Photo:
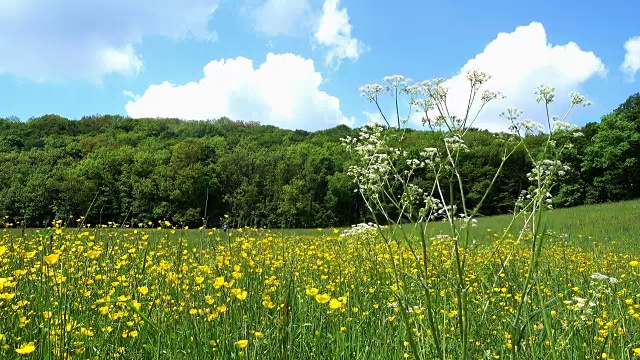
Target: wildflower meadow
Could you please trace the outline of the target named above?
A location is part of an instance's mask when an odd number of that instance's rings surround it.
[[[429,289],[432,312],[428,313],[419,283],[400,284],[416,291],[406,295],[406,315],[401,312],[394,272],[389,263],[392,258],[407,279],[424,270],[407,246],[386,246],[369,226],[361,226],[344,237],[345,231],[310,231],[306,234],[289,234],[245,228],[224,232],[173,229],[163,224],[163,230],[102,228],[38,230],[21,237],[20,231],[0,231],[1,272],[0,284],[0,354],[1,358],[132,359],[389,359],[416,358],[408,342],[408,328],[423,359],[436,357],[429,321],[433,321],[445,358],[459,358],[455,273],[453,265],[452,238],[437,235],[428,245],[426,262],[433,287]],[[525,303],[533,308],[520,331],[513,335],[513,324],[518,307],[523,303],[522,286],[527,270],[529,238],[500,240],[498,232],[483,230],[481,247],[468,262],[468,271],[464,281],[468,289],[470,336],[469,359],[509,359],[517,346],[516,358],[602,358],[629,359],[640,354],[640,254],[616,251],[616,247],[593,248],[588,240],[583,247],[553,233],[546,248],[533,294]]]

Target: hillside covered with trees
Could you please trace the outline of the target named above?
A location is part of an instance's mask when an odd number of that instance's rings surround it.
[[[288,228],[342,226],[365,221],[363,204],[347,172],[352,159],[339,140],[347,136],[357,136],[358,130],[342,126],[315,132],[285,130],[252,122],[235,121],[225,118],[209,121],[182,121],[175,119],[134,119],[111,115],[83,117],[79,120],[69,120],[52,114],[22,122],[14,118],[0,119],[0,217],[25,226],[42,226],[58,218],[70,224],[86,213],[89,224],[114,222],[132,225],[165,220],[188,226],[218,226],[226,213],[235,225],[251,225]],[[561,160],[571,168],[561,186],[555,189],[555,207],[640,198],[640,94],[635,94],[600,121],[586,124],[582,129],[583,136],[572,139],[573,147]],[[465,153],[462,171],[469,200],[477,203],[500,163],[500,141],[496,134],[477,130],[469,133],[465,143],[474,151]],[[528,186],[526,175],[532,167],[523,149],[511,157],[481,209],[483,216],[509,212],[520,192]],[[408,130],[403,141],[404,148],[417,154],[424,148],[442,144],[439,132]],[[542,141],[541,136],[528,139],[528,146],[534,150]],[[425,174],[421,181],[429,182],[430,178]]]

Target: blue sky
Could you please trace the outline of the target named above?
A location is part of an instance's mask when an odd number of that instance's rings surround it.
[[[508,98],[490,104],[476,125],[496,131],[505,127],[495,115],[511,105],[523,109],[525,117],[538,118],[541,114],[532,94],[536,86],[543,83],[557,87],[559,99],[566,99],[569,90],[580,91],[595,103],[593,107],[576,112],[571,120],[578,125],[597,120],[639,90],[636,73],[640,70],[640,27],[636,26],[640,5],[626,0],[596,1],[539,1],[535,2],[495,1],[436,2],[420,0],[392,2],[353,0],[158,0],[153,2],[137,0],[87,1],[75,0],[0,0],[0,116],[19,116],[22,120],[52,113],[74,119],[93,114],[120,114],[134,117],[163,116],[191,119],[210,119],[225,116],[289,128],[320,129],[343,123],[358,126],[376,118],[375,107],[358,94],[360,85],[382,81],[385,75],[401,74],[416,80],[446,77],[452,109],[460,109],[466,100],[463,72],[478,67],[494,76],[486,88],[502,91]],[[560,114],[567,102],[559,101],[557,110]]]

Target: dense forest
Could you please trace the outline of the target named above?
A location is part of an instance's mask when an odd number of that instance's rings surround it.
[[[225,118],[208,121],[183,121],[175,119],[133,119],[114,115],[88,116],[73,121],[56,115],[46,115],[23,122],[15,118],[0,118],[0,219],[25,226],[43,226],[58,218],[70,225],[86,214],[86,222],[94,225],[112,223],[133,225],[167,220],[184,226],[218,226],[227,213],[235,226],[245,225],[289,228],[343,226],[366,220],[362,201],[346,171],[353,160],[341,144],[340,138],[357,135],[358,130],[343,126],[316,132],[286,130],[253,122],[235,121]],[[640,94],[635,94],[598,122],[590,122],[581,129],[584,136],[572,139],[573,147],[561,160],[572,168],[555,192],[555,207],[640,198]],[[466,144],[474,150],[464,154],[462,170],[470,203],[478,201],[500,163],[500,146],[496,134],[475,129],[467,135]],[[523,149],[512,156],[481,210],[482,216],[509,212],[521,190],[527,187],[526,174],[532,167]],[[407,130],[402,145],[410,152],[441,145],[442,132]],[[531,137],[526,144],[534,151],[543,138]]]

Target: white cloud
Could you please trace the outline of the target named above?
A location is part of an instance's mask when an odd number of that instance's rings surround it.
[[[564,45],[552,45],[548,43],[546,33],[542,24],[534,22],[526,26],[517,27],[512,33],[501,33],[485,47],[483,51],[465,64],[457,75],[447,80],[444,85],[449,88],[448,104],[452,114],[463,116],[467,105],[469,90],[469,84],[465,76],[468,70],[479,69],[493,75],[483,88],[502,92],[508,97],[503,100],[495,100],[486,107],[473,126],[494,131],[506,130],[509,124],[497,115],[508,107],[516,107],[523,111],[523,117],[541,121],[544,114],[541,105],[536,103],[534,92],[536,87],[543,84],[557,87],[556,98],[558,102],[556,109],[560,112],[567,109],[559,107],[568,104],[568,91],[579,91],[581,84],[596,75],[604,77],[606,73],[606,68],[600,59],[592,52],[583,51],[576,43],[570,42]],[[420,123],[421,115],[411,119],[416,123]],[[564,115],[555,113],[551,115]]]
[[[139,73],[143,66],[141,57],[137,54],[135,52],[132,45],[127,45],[124,49],[120,50],[112,49],[103,49],[98,57],[102,60],[102,66],[98,68],[100,72],[105,74],[112,73],[135,74]]]
[[[381,125],[386,126],[386,124],[382,116],[379,112],[371,112],[363,111],[363,114],[366,120],[363,125],[373,124],[377,124]]]
[[[333,67],[337,67],[343,59],[357,60],[361,54],[365,51],[365,45],[360,40],[353,38],[351,34],[352,28],[346,8],[338,9],[340,0],[325,0],[322,14],[318,22],[317,28],[314,34],[314,40],[320,45],[327,48],[327,54],[325,58],[325,65]]]
[[[340,124],[345,125],[351,128],[353,128],[355,125],[357,121],[358,120],[354,117],[348,117],[350,118],[343,117],[339,122]]]
[[[323,76],[315,70],[313,61],[290,53],[282,54],[269,53],[266,57],[266,61],[255,69],[252,60],[242,57],[212,61],[204,67],[204,77],[198,81],[181,85],[177,85],[166,82],[149,86],[142,95],[128,102],[124,108],[132,118],[149,117],[173,117],[193,120],[219,118],[225,116],[235,120],[249,120],[290,129],[299,129],[314,130],[332,127],[341,123],[352,124],[354,120],[344,117],[341,111],[339,99],[319,89]]]
[[[290,36],[300,35],[307,31],[310,24],[312,15],[309,0],[260,0],[258,1],[248,1],[245,5],[244,12],[249,14],[253,18],[256,31],[272,37],[285,35]]]
[[[312,49],[320,48],[325,51],[324,60],[324,65],[337,70],[343,59],[357,60],[368,47],[361,41],[352,36],[352,26],[346,8],[339,9],[340,0],[325,0],[320,12],[312,7],[311,0],[245,0],[241,12],[252,19],[256,31],[269,37],[286,36],[306,36],[312,34],[311,43]]]
[[[0,57],[0,73],[10,73],[35,80],[83,79],[99,82],[104,75],[115,73],[131,75],[136,74],[142,69],[142,59],[134,48],[148,35],[164,36],[176,39],[190,37],[211,42],[217,38],[217,34],[209,29],[209,22],[219,0],[195,0],[185,3],[179,0],[139,1],[117,0],[102,2],[75,0],[42,1],[26,0],[0,0],[0,49],[10,50]]]
[[[134,100],[138,100],[140,97],[140,96],[136,94],[129,90],[124,90],[122,94],[126,97],[128,97]]]
[[[623,63],[621,64],[620,68],[624,73],[627,81],[635,82],[635,76],[638,71],[640,71],[640,36],[639,36],[628,39],[624,45],[626,52]]]

